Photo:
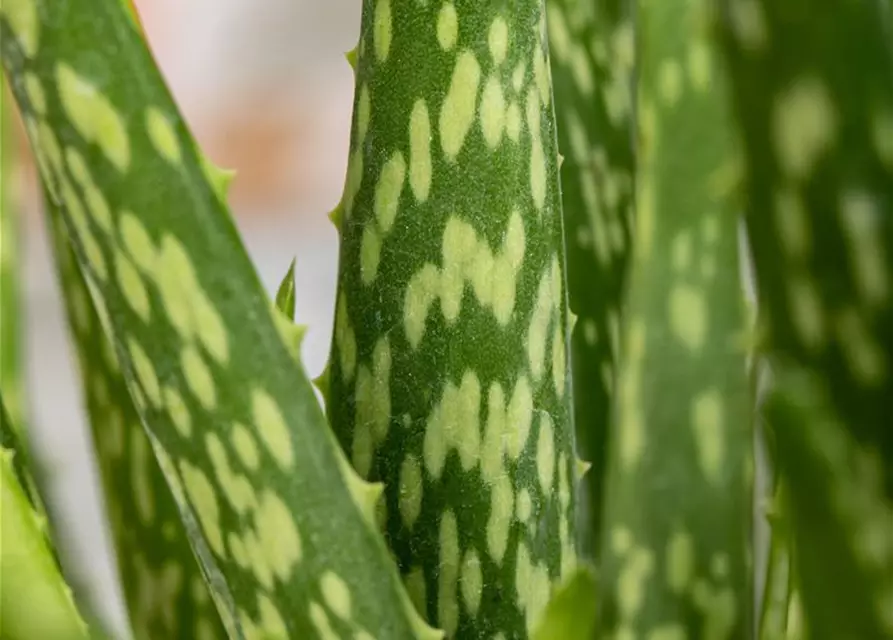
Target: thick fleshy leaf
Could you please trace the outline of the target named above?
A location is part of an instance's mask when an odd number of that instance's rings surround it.
[[[745,638],[752,632],[751,539],[752,417],[745,338],[746,312],[740,277],[738,242],[739,208],[734,189],[738,156],[731,115],[724,94],[727,85],[710,33],[710,1],[700,0],[682,2],[645,0],[638,5],[639,42],[637,116],[636,214],[628,297],[624,311],[623,358],[619,366],[616,417],[612,431],[600,573],[603,606],[599,622],[606,633],[636,637]]]
[[[571,336],[572,376],[574,391],[574,419],[580,457],[593,463],[583,482],[578,520],[582,523],[581,552],[587,556],[598,552],[611,402],[619,344],[621,307],[628,264],[633,197],[632,99],[634,52],[634,33],[629,3],[625,0],[546,0],[559,146],[564,158],[560,173],[567,249],[569,306],[578,317]]]
[[[765,2],[761,0],[725,0],[720,25],[733,81],[735,107],[745,135],[748,183],[748,229],[752,244],[763,336],[763,349],[782,366],[810,372],[821,395],[806,416],[838,425],[787,433],[788,447],[809,447],[787,460],[781,445],[784,426],[793,431],[794,413],[783,413],[786,423],[771,426],[779,442],[778,465],[801,476],[784,479],[790,485],[787,503],[795,513],[794,534],[805,624],[814,637],[872,637],[885,627],[867,610],[880,593],[867,593],[867,576],[853,568],[840,575],[833,567],[852,560],[852,546],[839,536],[847,525],[835,510],[840,491],[853,489],[857,505],[865,492],[858,477],[848,486],[844,466],[813,489],[832,493],[806,496],[803,492],[811,473],[843,463],[816,457],[828,437],[877,461],[870,463],[880,475],[880,501],[888,510],[893,503],[893,432],[890,428],[890,399],[893,395],[893,86],[893,47],[887,18],[878,2]],[[832,539],[845,546],[834,552],[833,562],[814,553],[817,548],[831,549]],[[851,609],[844,605],[857,593],[865,600]],[[829,594],[821,589],[831,589],[842,598],[833,604]]]
[[[21,362],[22,350],[20,288],[20,256],[21,234],[19,226],[21,196],[16,159],[17,152],[13,124],[13,111],[9,103],[5,75],[0,71],[0,383],[11,419],[16,428],[24,425],[24,394]]]
[[[47,531],[46,517],[33,485],[25,456],[2,400],[0,400],[0,584],[0,637],[10,640],[30,640],[34,638],[57,638],[61,640],[87,639],[88,631],[77,610],[70,590],[61,574]]]
[[[0,14],[3,58],[49,195],[60,207],[63,226],[105,333],[114,345],[123,376],[161,468],[175,498],[226,629],[232,637],[285,636],[313,638],[348,633],[400,638],[438,636],[415,614],[372,518],[378,490],[355,475],[329,430],[308,379],[281,330],[284,319],[263,290],[222,199],[227,177],[198,152],[128,11],[119,0],[4,0]]]
[[[114,350],[105,335],[68,242],[61,215],[49,198],[44,198],[58,275],[77,361],[103,487],[104,501],[114,543],[118,569],[132,628],[136,638],[196,638],[202,640],[226,636],[191,548],[176,505],[155,457],[121,373]]]
[[[798,372],[788,374],[767,403],[766,414],[773,424],[778,446],[780,471],[786,483],[785,507],[792,520],[800,588],[805,604],[807,637],[819,639],[848,638],[884,639],[893,636],[893,505],[884,494],[882,458],[877,451],[859,444],[835,416],[829,389],[821,384],[817,376]]]
[[[533,640],[591,640],[595,639],[596,621],[597,581],[593,570],[583,563],[554,592],[543,615],[536,625],[536,630],[533,635]]]
[[[356,72],[355,112],[341,223],[342,239],[329,388],[329,413],[334,430],[362,477],[385,481],[387,502],[381,514],[389,543],[419,609],[452,638],[527,637],[555,582],[574,564],[574,463],[567,357],[567,318],[558,166],[549,64],[545,49],[545,17],[542,0],[420,3],[414,0],[366,0],[364,6]]]

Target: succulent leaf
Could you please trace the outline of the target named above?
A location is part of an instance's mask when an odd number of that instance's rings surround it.
[[[869,563],[863,548],[851,539],[854,524],[867,515],[849,511],[839,504],[844,491],[859,508],[871,501],[879,518],[893,507],[893,436],[890,427],[890,399],[893,394],[893,157],[893,42],[890,38],[889,17],[881,3],[724,0],[718,23],[733,84],[734,105],[744,133],[748,200],[747,225],[752,246],[765,352],[794,378],[793,389],[777,389],[774,407],[766,412],[778,445],[777,459],[787,491],[786,509],[791,513],[799,598],[791,600],[790,612],[803,611],[803,626],[815,637],[890,637],[893,624],[871,608],[877,598],[893,613],[893,590],[871,576],[883,566]],[[871,469],[880,475],[876,480],[857,475]],[[801,624],[789,615],[788,632]],[[880,528],[864,537],[885,535]],[[830,455],[831,442],[842,449]]]
[[[104,332],[68,241],[61,214],[48,196],[44,201],[71,337],[80,371],[80,377],[102,483],[104,503],[114,543],[118,569],[132,628],[138,637],[157,638],[218,638],[226,637],[219,617],[190,546],[178,510],[131,399],[114,351]]]
[[[632,217],[634,160],[632,142],[632,101],[634,50],[634,32],[628,4],[625,0],[546,0],[559,146],[566,158],[560,170],[567,253],[569,306],[578,319],[571,332],[575,427],[580,456],[594,465],[582,486],[578,520],[582,523],[581,552],[589,557],[598,551],[610,413],[619,343],[621,307],[629,261],[630,224]]]
[[[582,563],[554,592],[543,615],[537,624],[532,640],[591,640],[595,637],[596,623],[597,582],[593,569]]]
[[[845,637],[883,639],[893,636],[893,504],[884,494],[882,458],[877,451],[861,445],[835,415],[831,392],[816,375],[800,371],[790,371],[766,403],[766,415],[773,425],[779,452],[779,468],[785,482],[785,510],[790,514],[795,542],[799,591],[803,599],[807,637],[819,639]],[[797,606],[793,599],[788,607]]]
[[[0,399],[0,579],[3,585],[0,594],[0,637],[10,640],[29,640],[33,638],[57,638],[61,640],[76,640],[89,638],[88,630],[78,612],[71,593],[61,573],[47,530],[46,517],[33,485],[25,456],[1,398]]]
[[[122,374],[158,462],[171,489],[228,634],[232,637],[284,636],[325,638],[333,632],[400,638],[439,637],[414,611],[379,532],[367,521],[356,478],[329,429],[301,365],[287,345],[275,318],[281,317],[266,294],[238,236],[208,162],[196,148],[131,17],[119,0],[5,0],[0,8],[2,54],[49,196],[54,202],[103,329],[114,346]]]
[[[742,337],[746,321],[744,294],[740,282],[738,240],[739,210],[734,191],[738,153],[731,114],[724,96],[726,82],[709,30],[710,2],[657,2],[639,2],[637,17],[641,55],[638,64],[636,209],[617,394],[617,415],[612,429],[601,556],[600,586],[604,595],[599,623],[605,633],[638,637],[743,638],[752,632],[751,549],[752,415],[746,352]]]
[[[567,360],[567,324],[562,221],[551,83],[545,40],[545,16],[541,0],[421,3],[408,0],[367,0],[363,5],[350,155],[342,211],[339,281],[329,383],[329,417],[334,430],[360,475],[386,484],[381,514],[386,535],[418,609],[451,638],[528,637],[554,583],[574,565],[574,458]]]

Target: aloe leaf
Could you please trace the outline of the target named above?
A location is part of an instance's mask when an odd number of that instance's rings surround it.
[[[807,637],[819,639],[846,638],[884,639],[893,635],[893,503],[885,496],[882,459],[877,450],[861,445],[835,415],[831,392],[814,373],[789,372],[766,405],[767,418],[772,421],[778,444],[780,469],[786,484],[785,508],[791,516],[796,547],[800,590],[805,606]]]
[[[532,636],[534,640],[591,640],[595,637],[596,619],[597,582],[593,569],[587,565],[581,564],[554,592],[542,616],[536,626],[536,630]]]
[[[227,177],[198,152],[128,11],[119,0],[4,0],[0,14],[3,59],[50,197],[59,206],[63,227],[106,335],[114,346],[123,377],[160,466],[171,490],[229,636],[328,637],[334,632],[400,638],[439,637],[415,614],[372,517],[379,489],[355,476],[330,432],[310,384],[281,327],[284,320],[268,298],[238,236],[222,196]]]
[[[889,426],[890,398],[893,393],[893,299],[890,289],[893,278],[893,50],[888,21],[879,3],[830,2],[819,5],[799,0],[785,3],[727,0],[719,24],[733,81],[735,108],[745,134],[749,200],[747,223],[752,245],[765,351],[785,367],[810,373],[818,396],[803,418],[822,422],[802,433],[796,429],[794,410],[774,409],[786,422],[772,425],[779,441],[779,463],[788,486],[797,553],[796,566],[805,628],[816,637],[878,637],[877,633],[893,634],[893,627],[869,611],[874,600],[888,596],[867,591],[873,582],[855,563],[859,549],[844,539],[852,518],[839,510],[840,491],[852,490],[855,505],[871,498],[860,476],[851,477],[843,458],[826,458],[826,440],[833,439],[852,452],[849,461],[863,455],[878,460],[866,464],[880,473],[878,515],[893,504],[893,440]],[[817,548],[831,549],[833,540],[842,545],[831,560],[818,558]],[[819,483],[810,477],[823,469],[835,473]],[[785,399],[781,389],[778,402],[798,406],[808,399]],[[825,494],[804,495],[807,480]],[[786,455],[796,442],[806,449]],[[832,591],[841,597],[828,608]],[[858,593],[865,599],[849,606]]]
[[[132,627],[137,638],[196,638],[203,639],[225,637],[223,628],[192,551],[176,505],[154,455],[121,373],[115,352],[105,335],[70,247],[59,211],[49,198],[44,197],[48,224],[56,258],[56,265],[77,360],[103,488],[105,506],[113,538],[119,574]]]
[[[628,298],[624,309],[623,356],[618,372],[617,415],[611,437],[600,580],[604,596],[600,625],[620,637],[745,638],[752,632],[751,549],[752,417],[745,338],[746,312],[739,271],[738,204],[734,189],[738,151],[732,120],[723,95],[726,82],[710,33],[709,2],[660,2],[646,0],[638,4],[640,55],[638,59],[636,209]]]
[[[789,528],[783,512],[782,485],[776,480],[776,494],[772,510],[768,515],[771,527],[766,573],[766,577],[759,618],[759,630],[758,639],[763,640],[786,640],[788,636],[788,613],[794,586],[794,575],[792,570],[791,543]]]
[[[361,476],[385,482],[384,529],[418,609],[450,637],[527,637],[548,599],[550,586],[574,565],[574,461],[567,359],[567,323],[562,222],[551,81],[545,46],[545,18],[542,1],[420,3],[408,0],[364,1],[356,71],[355,111],[341,223],[342,237],[329,395],[331,425]]]
[[[88,637],[88,631],[76,608],[71,592],[61,574],[47,531],[46,517],[30,476],[26,457],[1,398],[0,401],[0,583],[0,637],[10,640],[29,640],[33,638],[57,638],[61,640],[73,640]]]
[[[5,74],[0,73],[0,387],[3,391],[8,411],[15,427],[24,426],[24,392],[21,365],[22,346],[20,321],[21,307],[21,297],[19,284],[20,272],[20,250],[21,234],[18,223],[21,197],[18,177],[15,173],[17,166],[12,111],[8,103]]]
[[[633,198],[632,99],[634,51],[634,34],[628,3],[623,0],[546,0],[559,147],[565,158],[560,170],[567,253],[569,306],[578,317],[570,338],[574,393],[574,420],[580,456],[593,464],[584,481],[578,519],[582,524],[581,553],[590,556],[598,552],[609,423],[619,345],[620,314],[628,263]]]

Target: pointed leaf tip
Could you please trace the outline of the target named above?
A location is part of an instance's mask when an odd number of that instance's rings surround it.
[[[200,152],[200,160],[207,178],[211,184],[214,191],[220,200],[224,201],[226,200],[229,188],[236,175],[237,171],[230,169],[225,169],[217,166],[205,155]]]
[[[355,46],[353,49],[345,53],[345,58],[355,73],[356,72],[358,55],[358,46]]]
[[[296,260],[293,258],[286,274],[280,284],[276,295],[275,302],[278,309],[285,315],[288,320],[294,322],[295,316],[295,285],[294,276]]]
[[[558,167],[559,171],[560,171],[563,165],[565,158],[564,154],[558,153]]]
[[[329,393],[330,363],[328,361],[323,370],[317,377],[312,380],[312,382],[322,395],[324,400],[324,404],[326,411],[328,407]]]
[[[340,202],[329,212],[328,217],[337,230],[340,232],[342,224],[343,214],[343,206],[342,201],[338,201]]]
[[[569,318],[569,328],[571,332],[573,332],[577,324],[579,318],[578,314],[575,313],[568,308]]]
[[[591,468],[593,464],[577,457],[575,466],[576,478],[579,482]]]

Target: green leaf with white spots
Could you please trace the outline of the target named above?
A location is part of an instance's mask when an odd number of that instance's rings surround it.
[[[580,456],[593,464],[583,483],[579,519],[582,524],[581,551],[589,556],[598,552],[609,423],[619,345],[620,315],[629,260],[630,222],[632,217],[634,160],[631,129],[634,50],[634,32],[628,4],[625,0],[546,0],[559,146],[565,158],[560,170],[567,253],[569,306],[578,317],[571,338],[574,396],[574,419]]]
[[[567,359],[567,324],[562,220],[551,82],[545,42],[545,16],[541,0],[478,2],[472,1],[365,0],[358,51],[354,116],[342,213],[339,281],[329,384],[329,415],[334,430],[361,476],[385,483],[384,531],[415,603],[429,620],[457,638],[528,637],[553,585],[574,565],[574,461]]]
[[[383,638],[437,638],[440,634],[424,624],[413,608],[373,519],[374,506],[381,489],[361,480],[350,467],[329,428],[283,324],[288,324],[264,291],[222,199],[226,177],[198,152],[126,7],[118,0],[4,0],[0,13],[0,47],[44,182],[102,325],[115,350],[122,375],[160,467],[173,494],[224,625],[231,637],[285,636],[326,639],[334,633]]]
[[[836,638],[885,639],[893,636],[893,502],[885,495],[883,459],[876,450],[861,445],[835,415],[833,394],[817,375],[798,371],[787,373],[765,405],[766,416],[772,422],[778,446],[780,471],[785,483],[785,509],[790,516],[795,544],[799,591],[803,599],[807,637],[819,640]]]
[[[616,415],[611,434],[600,573],[603,602],[599,618],[604,632],[631,637],[719,640],[748,637],[753,627],[752,568],[750,558],[752,451],[752,405],[743,332],[746,326],[744,294],[740,281],[738,241],[739,205],[734,192],[738,152],[731,114],[724,98],[726,81],[710,32],[709,1],[663,2],[644,0],[637,7],[638,36],[636,214],[618,381]]]
[[[580,565],[553,593],[548,605],[536,626],[536,630],[533,635],[533,640],[591,640],[595,637],[596,623],[597,582],[593,569],[586,565]]]
[[[104,500],[115,548],[118,569],[132,628],[137,638],[194,638],[201,640],[225,637],[224,630],[192,551],[176,505],[155,457],[123,378],[114,352],[91,302],[89,291],[79,271],[57,207],[45,196],[48,224],[55,254],[58,275],[77,361],[103,488]]]
[[[275,301],[276,306],[290,321],[294,321],[296,300],[295,299],[295,282],[294,278],[295,260],[293,259],[285,276],[279,286],[276,294]]]
[[[46,517],[30,476],[26,458],[1,398],[0,400],[0,584],[0,636],[7,640],[30,640],[34,638],[50,638],[62,640],[87,639],[88,631],[77,610],[68,587],[61,573],[48,535]]]
[[[890,399],[893,394],[893,204],[893,41],[880,3],[839,1],[817,4],[801,0],[779,3],[752,0],[725,0],[719,24],[733,81],[735,107],[745,135],[748,184],[747,226],[751,240],[763,335],[763,350],[786,367],[811,373],[818,398],[805,398],[804,382],[795,383],[795,398],[786,398],[781,388],[775,411],[785,422],[772,425],[779,446],[778,461],[788,487],[788,508],[792,514],[804,622],[815,637],[872,637],[893,630],[870,611],[872,601],[884,595],[872,592],[867,569],[858,567],[859,544],[846,540],[856,514],[840,509],[841,491],[854,491],[854,505],[877,499],[878,515],[893,506],[893,437],[890,428]],[[861,486],[875,481],[853,473],[860,456],[870,459],[858,464],[878,472],[877,497]],[[831,440],[845,448],[834,458],[825,450]]]

